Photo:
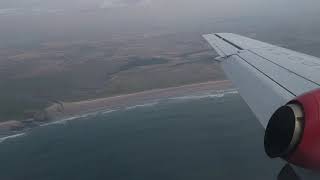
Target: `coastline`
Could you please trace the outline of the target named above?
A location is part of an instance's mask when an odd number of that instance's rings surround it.
[[[0,123],[0,141],[9,137],[14,136],[13,133],[20,134],[35,127],[42,126],[47,126],[47,125],[64,123],[68,121],[98,113],[106,114],[120,109],[124,109],[128,110],[144,106],[154,106],[158,101],[168,99],[176,99],[195,98],[213,96],[218,96],[220,95],[211,94],[219,91],[233,88],[231,82],[227,80],[221,81],[211,81],[167,88],[150,90],[129,94],[120,95],[111,97],[94,99],[75,102],[58,102],[53,104],[44,110],[48,120],[46,121],[34,121],[29,119],[22,121],[11,120]],[[1,134],[6,136],[1,138]]]
[[[145,104],[152,103],[158,100],[172,98],[180,96],[186,96],[210,93],[211,91],[215,91],[220,90],[231,88],[232,86],[230,81],[224,80],[226,81],[211,81],[200,83],[186,85],[175,87],[160,89],[149,90],[135,93],[103,98],[94,99],[82,101],[74,102],[64,102],[56,103],[45,109],[46,112],[50,119],[58,119],[70,117],[74,116],[103,110],[124,108],[141,104]]]

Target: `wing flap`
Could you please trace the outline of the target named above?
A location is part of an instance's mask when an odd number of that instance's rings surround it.
[[[242,52],[238,54],[244,61],[246,61],[253,66],[258,69],[268,77],[277,83],[289,92],[295,96],[298,96],[304,93],[317,88],[319,87],[318,85],[312,82],[307,80],[300,76],[277,65],[272,62],[265,59],[249,51],[242,51]]]
[[[234,84],[237,87],[240,94],[263,126],[265,128],[266,128],[268,121],[272,114],[279,107],[283,105],[293,98],[294,96],[262,73],[257,69],[241,59],[241,58],[235,55],[226,59],[222,62],[222,66],[228,77]]]

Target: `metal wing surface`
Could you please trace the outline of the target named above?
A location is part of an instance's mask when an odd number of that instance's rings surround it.
[[[218,33],[216,34],[209,34],[203,36],[216,51],[220,55],[219,59],[225,72],[228,77],[238,89],[240,94],[264,127],[266,127],[271,116],[279,107],[284,105],[289,101],[300,95],[320,87],[320,59],[315,57],[266,43],[231,33]]]

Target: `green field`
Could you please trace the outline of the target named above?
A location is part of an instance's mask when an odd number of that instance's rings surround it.
[[[69,43],[46,43],[26,49],[20,50],[10,49],[0,49],[0,55],[3,59],[0,63],[2,67],[0,74],[0,87],[1,91],[0,98],[0,121],[15,119],[19,120],[26,118],[26,112],[42,110],[54,102],[61,101],[76,101],[102,97],[106,97],[159,88],[164,88],[193,83],[225,79],[217,63],[212,60],[214,54],[200,37],[194,37],[193,41],[189,42],[180,41],[171,36],[148,39],[140,39],[133,42],[123,43],[113,41]]]

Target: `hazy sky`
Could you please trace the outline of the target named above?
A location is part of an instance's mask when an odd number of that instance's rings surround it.
[[[128,11],[133,11],[133,7],[146,10],[151,10],[158,15],[160,14],[165,17],[176,14],[179,15],[197,15],[209,13],[224,15],[231,13],[232,15],[239,14],[250,14],[258,12],[262,13],[283,12],[292,14],[297,13],[314,11],[315,13],[318,9],[320,2],[316,0],[267,0],[269,1],[261,0],[187,0],[2,0],[0,3],[0,11],[5,11],[9,9],[24,10],[66,10],[64,11],[73,10],[91,10],[103,8],[106,9],[125,9]]]
[[[299,28],[303,30],[315,29],[318,30],[318,26],[319,8],[320,2],[316,0],[209,0],[1,0],[0,3],[0,37],[3,44],[18,41],[23,41],[42,40],[46,38],[69,37],[77,38],[82,37],[104,36],[106,37],[123,33],[151,33],[193,31],[198,31],[208,32],[214,28],[223,31],[232,31],[236,32],[246,28],[251,31],[255,31],[254,28],[268,28],[280,26],[289,27],[292,29]],[[231,18],[228,25],[213,24],[220,21],[226,21]]]

